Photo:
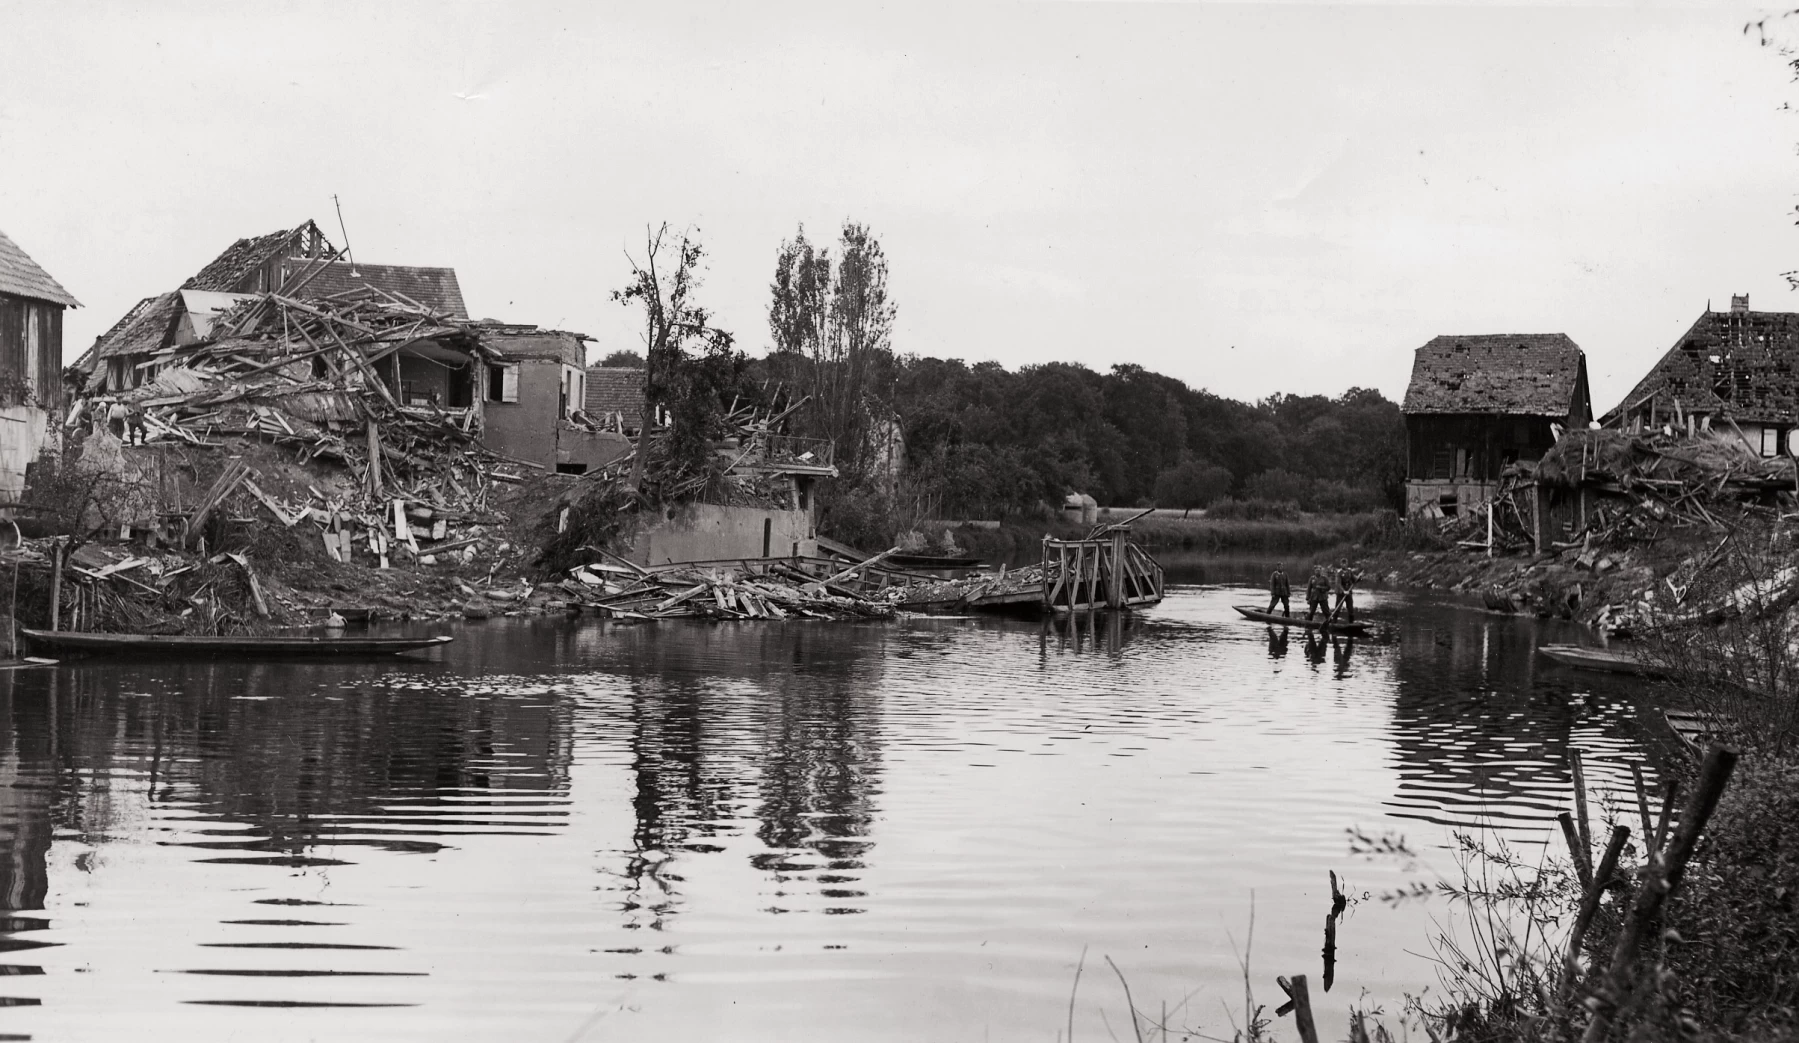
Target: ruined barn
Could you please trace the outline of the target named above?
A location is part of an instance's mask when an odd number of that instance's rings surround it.
[[[1568,336],[1557,334],[1438,336],[1416,350],[1413,369],[1403,405],[1407,434],[1407,513],[1452,515],[1476,509],[1492,498],[1502,472],[1512,463],[1539,459],[1566,429],[1587,427],[1592,417],[1584,353]]]
[[[1748,295],[1733,296],[1729,312],[1708,308],[1604,420],[1606,425],[1634,433],[1654,431],[1691,436],[1710,429],[1742,437],[1752,451],[1765,458],[1799,451],[1793,432],[1799,427],[1799,313],[1750,311]]]
[[[56,416],[64,404],[61,374],[63,312],[66,308],[79,306],[79,302],[4,233],[0,231],[0,499],[15,501],[23,487],[26,466],[37,460],[44,446],[55,438]]]

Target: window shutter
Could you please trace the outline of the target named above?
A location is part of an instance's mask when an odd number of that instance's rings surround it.
[[[505,402],[518,402],[518,383],[519,369],[517,364],[509,364],[502,367],[502,384],[500,401]]]

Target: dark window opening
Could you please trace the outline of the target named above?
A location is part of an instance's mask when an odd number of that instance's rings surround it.
[[[503,397],[505,366],[496,364],[488,364],[487,369],[487,400],[495,402],[504,401]]]
[[[464,366],[449,370],[447,388],[447,404],[449,408],[467,408],[473,405],[473,366]]]
[[[586,473],[588,465],[584,463],[558,463],[556,466],[556,473],[562,474],[579,475]]]
[[[315,355],[311,361],[311,373],[314,378],[325,378],[329,376],[328,366],[323,355]]]

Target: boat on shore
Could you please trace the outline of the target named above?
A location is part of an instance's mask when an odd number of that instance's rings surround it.
[[[1359,636],[1368,633],[1368,624],[1359,622],[1331,622],[1323,618],[1309,620],[1302,616],[1286,616],[1245,606],[1232,606],[1235,610],[1248,619],[1276,625],[1301,627],[1308,629],[1316,629],[1351,636]]]
[[[1608,649],[1599,649],[1567,644],[1546,644],[1538,648],[1539,653],[1559,663],[1577,668],[1650,677],[1660,676],[1665,672],[1659,667],[1650,663],[1631,653]]]
[[[1686,750],[1694,756],[1702,755],[1705,744],[1713,737],[1712,719],[1702,714],[1687,710],[1665,710],[1663,714],[1664,719],[1670,729]]]
[[[237,657],[311,657],[384,655],[438,647],[454,640],[450,635],[387,637],[312,635],[258,636],[254,635],[212,636],[125,634],[21,629],[21,633],[36,650],[89,655],[123,655],[180,657],[232,656]]]

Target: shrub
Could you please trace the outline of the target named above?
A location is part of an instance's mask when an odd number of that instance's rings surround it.
[[[1263,521],[1268,520],[1290,520],[1298,518],[1301,512],[1298,503],[1292,500],[1271,500],[1251,498],[1242,500],[1228,499],[1216,503],[1207,510],[1207,518],[1221,520]]]

